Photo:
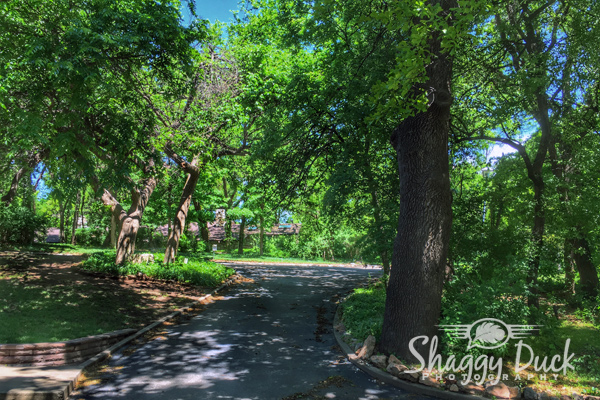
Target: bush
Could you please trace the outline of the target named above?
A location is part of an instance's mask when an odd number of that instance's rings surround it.
[[[188,257],[188,263],[186,264],[183,257],[178,257],[174,263],[164,265],[161,260],[150,263],[135,264],[127,262],[122,265],[115,265],[116,253],[111,251],[94,253],[85,261],[81,265],[81,269],[86,271],[103,273],[108,275],[119,276],[143,274],[152,278],[164,280],[171,280],[194,285],[214,287],[221,283],[232,274],[234,270],[211,261],[207,261],[192,257]],[[161,255],[154,255],[158,259]]]
[[[188,252],[193,251],[193,241],[184,233],[182,233],[179,243],[179,247],[178,251],[181,252]]]
[[[136,244],[137,248],[144,249],[151,249],[165,247],[167,238],[160,233],[155,230],[152,226],[142,226],[139,230],[136,239]]]
[[[75,238],[77,246],[78,245],[90,247],[98,247],[102,245],[106,235],[106,231],[99,227],[88,227],[86,228],[80,228],[76,229],[75,234]]]
[[[47,227],[47,220],[45,216],[37,215],[29,208],[11,205],[0,210],[0,243],[25,245],[33,243],[37,236],[38,241],[45,242]]]

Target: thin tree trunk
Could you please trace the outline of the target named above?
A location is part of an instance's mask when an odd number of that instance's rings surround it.
[[[238,255],[243,255],[244,247],[245,235],[244,231],[245,231],[246,220],[243,216],[242,219],[239,229],[238,251]]]
[[[382,260],[383,272],[384,274],[389,276],[390,272],[390,262],[388,252],[387,250],[380,252],[380,256]]]
[[[72,222],[71,215],[71,210],[70,203],[65,204],[65,211],[64,209],[65,215],[64,225],[65,229],[65,243],[67,243],[70,239],[70,237],[67,237],[66,234],[68,232],[66,229],[71,226]]]
[[[540,176],[539,179],[534,180],[534,224],[532,228],[532,235],[533,253],[529,258],[529,266],[527,278],[527,282],[530,293],[527,300],[528,305],[539,308],[539,297],[538,278],[541,254],[542,254],[544,241],[543,240],[545,228],[545,208],[543,204],[543,197],[544,185]]]
[[[188,174],[173,222],[173,226],[170,233],[164,257],[164,263],[167,264],[174,262],[176,257],[180,239],[184,229],[188,212],[199,177],[199,169],[197,166],[198,160],[196,156],[190,164],[184,164],[185,170]]]
[[[170,214],[171,208],[173,204],[172,193],[173,186],[170,182],[167,189],[167,210],[168,230],[168,237],[171,237],[172,227],[173,229],[172,221],[173,221]]]
[[[86,188],[82,189],[81,207],[80,211],[81,227],[84,228],[84,210],[85,200],[85,196]]]
[[[22,166],[15,174],[12,179],[10,187],[8,191],[0,200],[5,203],[6,207],[10,205],[14,199],[17,193],[19,181],[26,175],[28,168]]]
[[[73,217],[71,233],[71,245],[75,245],[76,243],[76,230],[78,226],[79,207],[80,199],[80,193],[78,190],[76,197],[76,199],[74,205]]]
[[[570,243],[572,252],[572,256],[574,260],[578,270],[580,278],[580,285],[582,294],[587,298],[594,300],[598,294],[599,280],[597,270],[592,260],[590,247],[588,241],[584,238],[581,237],[576,239],[570,239]]]
[[[59,221],[60,219],[59,228],[59,233],[60,243],[64,243],[66,242],[65,231],[65,205],[63,201],[59,199]]]

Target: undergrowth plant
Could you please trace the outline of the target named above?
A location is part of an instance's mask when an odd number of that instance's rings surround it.
[[[191,257],[184,258],[178,257],[174,263],[165,265],[161,260],[149,263],[133,263],[127,262],[122,265],[117,265],[114,263],[115,257],[115,252],[99,252],[91,255],[87,260],[82,263],[80,268],[85,271],[96,272],[116,276],[136,275],[143,274],[152,278],[164,280],[170,280],[193,285],[204,286],[216,286],[233,274],[234,270],[230,268],[213,262]]]

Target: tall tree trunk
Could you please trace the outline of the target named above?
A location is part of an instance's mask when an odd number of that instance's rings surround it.
[[[59,239],[60,243],[64,243],[66,242],[65,231],[65,206],[64,201],[60,200],[59,201]]]
[[[382,262],[383,272],[384,274],[389,276],[390,272],[390,261],[389,257],[388,252],[389,251],[385,250],[381,252],[380,255]]]
[[[76,200],[74,204],[73,219],[72,223],[71,236],[71,245],[75,245],[76,243],[76,230],[78,226],[79,213],[80,193],[78,190],[76,197]]]
[[[451,196],[449,176],[448,144],[450,107],[452,100],[450,89],[452,70],[452,60],[441,51],[441,38],[435,32],[429,43],[433,61],[425,68],[429,79],[426,85],[434,90],[430,105],[426,111],[405,119],[394,131],[390,141],[397,153],[400,183],[400,205],[397,235],[394,242],[392,264],[388,286],[380,349],[387,353],[391,353],[408,361],[417,360],[407,345],[413,337],[424,335],[430,338],[437,334],[437,326],[440,315],[443,283],[452,219]],[[441,2],[444,11],[448,14],[452,2]],[[424,355],[427,350],[422,346],[416,346],[415,350]]]
[[[81,226],[83,229],[84,225],[84,212],[85,198],[85,194],[86,190],[85,187],[82,191],[81,205],[80,212]]]
[[[173,200],[172,195],[173,184],[170,182],[167,188],[167,210],[168,232],[168,237],[172,236],[171,235],[172,230],[173,226],[172,223],[173,219],[171,217],[171,209],[173,204]]]
[[[580,278],[580,290],[585,297],[595,299],[598,293],[599,287],[598,273],[593,263],[591,255],[591,249],[582,226],[575,216],[570,203],[571,196],[569,192],[572,182],[572,176],[582,174],[574,165],[573,146],[563,141],[561,137],[554,137],[554,141],[550,147],[549,152],[553,175],[564,183],[556,187],[564,207],[564,212],[570,228],[569,232],[575,231],[576,237],[568,237],[565,241],[565,281],[567,294],[572,294],[574,288],[573,263],[577,268]],[[560,157],[556,147],[557,143],[561,148]],[[579,137],[583,138],[588,133],[584,131]],[[576,190],[581,189],[576,186]]]
[[[244,247],[245,235],[244,230],[245,232],[246,221],[245,217],[242,217],[242,220],[239,229],[238,251],[238,255],[243,255]]]
[[[580,285],[582,294],[587,298],[594,300],[598,294],[599,281],[597,269],[593,263],[591,255],[591,252],[588,241],[584,238],[580,237],[575,239],[570,239],[570,243],[572,251],[572,255],[578,270],[580,278]]]
[[[174,262],[176,257],[180,239],[184,229],[188,212],[199,177],[198,159],[196,156],[190,164],[184,163],[184,169],[188,174],[178,206],[169,237],[164,257],[164,263],[167,264]]]
[[[539,296],[538,279],[540,260],[543,249],[543,240],[545,228],[545,208],[543,202],[544,185],[541,176],[534,180],[534,223],[532,229],[532,253],[529,257],[529,265],[527,278],[527,282],[530,293],[527,300],[529,306],[539,307]]]

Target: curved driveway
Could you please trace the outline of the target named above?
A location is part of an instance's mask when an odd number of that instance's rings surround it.
[[[110,365],[113,372],[102,377],[102,383],[86,387],[74,395],[71,399],[280,399],[284,398],[389,399],[431,400],[431,398],[406,393],[387,385],[380,385],[345,360],[336,345],[331,326],[338,298],[356,286],[366,282],[369,275],[379,275],[381,271],[336,267],[278,266],[264,265],[244,266],[234,265],[240,274],[255,281],[234,286],[224,294],[222,299],[210,305],[196,317],[177,325],[166,327],[166,334],[139,346],[136,350],[118,354],[111,359]]]

